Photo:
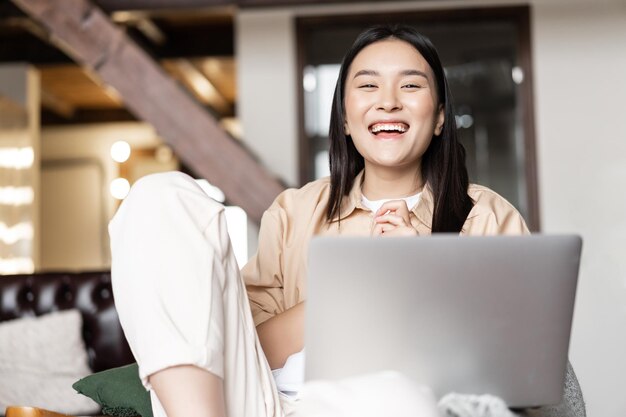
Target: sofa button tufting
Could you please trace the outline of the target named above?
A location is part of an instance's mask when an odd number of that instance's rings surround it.
[[[22,292],[20,298],[22,303],[27,304],[32,304],[35,300],[35,294],[32,288],[28,287],[26,287]]]
[[[107,288],[102,287],[100,291],[100,297],[105,300],[107,300],[110,298],[111,294],[110,290]]]

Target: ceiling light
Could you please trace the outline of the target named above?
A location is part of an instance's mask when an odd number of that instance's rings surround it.
[[[116,178],[111,182],[110,187],[110,193],[115,199],[122,200],[127,196],[130,190],[130,183],[124,178]]]
[[[131,152],[130,146],[127,142],[123,141],[116,141],[111,147],[110,153],[113,160],[119,163],[123,163],[129,159]]]

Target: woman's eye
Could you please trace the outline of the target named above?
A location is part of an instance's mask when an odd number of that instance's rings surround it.
[[[408,84],[403,85],[402,88],[409,89],[417,89],[421,88],[421,86],[417,84],[408,83]]]
[[[377,86],[374,84],[363,84],[358,87],[360,88],[374,88]]]

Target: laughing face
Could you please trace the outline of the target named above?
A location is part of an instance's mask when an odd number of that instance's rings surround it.
[[[428,147],[433,135],[440,135],[444,120],[443,108],[438,103],[434,76],[428,63],[416,49],[408,43],[397,39],[388,39],[370,44],[359,52],[351,64],[346,78],[345,91],[345,132],[351,136],[358,151],[365,159],[365,166],[405,169],[410,168],[419,168],[422,156]]]

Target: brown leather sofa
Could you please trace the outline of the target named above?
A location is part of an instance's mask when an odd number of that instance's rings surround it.
[[[83,315],[83,335],[87,350],[91,369],[96,372],[128,364],[134,362],[132,354],[123,333],[114,304],[109,270],[97,272],[63,273],[38,273],[27,275],[0,276],[0,321],[4,321],[27,316],[38,316],[55,311],[71,309],[78,309]]]

